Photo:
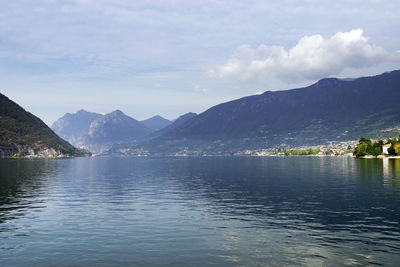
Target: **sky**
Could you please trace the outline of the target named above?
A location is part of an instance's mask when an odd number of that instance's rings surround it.
[[[325,77],[336,77],[347,78],[373,75],[400,68],[400,0],[342,0],[330,1],[326,0],[214,1],[203,0],[179,1],[172,0],[154,1],[110,0],[0,0],[0,91],[49,125],[67,112],[71,113],[81,109],[105,114],[117,109],[139,120],[145,119],[158,114],[168,119],[173,119],[187,112],[202,112],[214,105],[242,97],[267,91],[282,90],[307,86]]]

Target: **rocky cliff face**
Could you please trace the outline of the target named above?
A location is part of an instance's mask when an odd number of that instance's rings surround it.
[[[138,121],[126,115],[121,110],[116,110],[92,122],[89,129],[88,133],[85,138],[85,143],[90,151],[99,152],[106,150],[113,144],[118,143],[132,143],[140,140],[150,133],[152,131],[147,128]]]
[[[58,120],[52,125],[52,129],[76,146],[82,148],[90,150],[91,152],[98,153],[108,149],[112,144],[119,143],[128,143],[135,142],[141,139],[152,131],[137,120],[128,116],[121,111],[117,110],[105,115],[81,110],[73,114],[68,113]]]
[[[104,116],[98,113],[90,112],[86,111],[82,109],[74,113],[67,113],[62,117],[53,123],[51,127],[58,135],[77,147],[85,147],[85,140],[88,132],[90,128],[91,123],[100,118]]]
[[[74,139],[78,139],[82,135],[86,134],[88,131],[92,122],[99,118],[101,118],[103,115],[96,113],[86,111],[82,109],[74,113],[67,113],[62,117],[53,123],[51,127],[59,136],[67,140]]]

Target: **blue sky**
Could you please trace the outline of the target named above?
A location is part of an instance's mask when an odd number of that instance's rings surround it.
[[[349,1],[304,1],[168,1],[88,0],[60,0],[12,1],[0,0],[0,91],[49,124],[67,112],[74,112],[79,109],[105,113],[118,109],[137,119],[144,119],[157,114],[172,119],[186,112],[201,112],[218,103],[269,90],[282,90],[308,85],[323,77],[353,77],[377,74],[389,70],[400,69],[400,1],[359,0]]]

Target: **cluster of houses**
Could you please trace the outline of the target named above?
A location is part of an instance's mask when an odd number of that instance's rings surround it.
[[[316,154],[312,154],[315,156],[353,156],[354,149],[355,149],[359,141],[357,140],[348,141],[336,142],[332,141],[325,145],[312,146],[308,146],[294,147],[289,150],[305,150],[309,149],[318,150],[320,151]],[[274,156],[272,155],[284,156],[285,154],[284,149],[275,150],[267,149],[262,149],[260,150],[246,150],[236,154],[238,155],[242,155],[265,156]],[[388,151],[392,144],[386,144],[382,146],[382,152],[383,156],[389,156],[389,151]]]

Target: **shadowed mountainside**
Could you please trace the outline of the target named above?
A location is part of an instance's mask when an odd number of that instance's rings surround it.
[[[9,156],[18,153],[28,155],[32,155],[47,157],[76,156],[81,156],[85,154],[85,152],[80,151],[58,136],[43,122],[39,118],[28,112],[2,94],[0,94],[0,157]]]
[[[283,146],[293,146],[323,144],[329,141],[354,140],[361,136],[380,137],[385,135],[385,129],[400,126],[400,71],[392,71],[375,76],[341,80],[336,78],[329,78],[323,79],[312,85],[304,88],[273,92],[268,91],[260,95],[250,96],[217,105],[189,120],[182,125],[155,138],[150,142],[146,142],[144,147],[152,153],[174,153],[182,150],[214,153],[235,151],[245,149],[256,149]]]

